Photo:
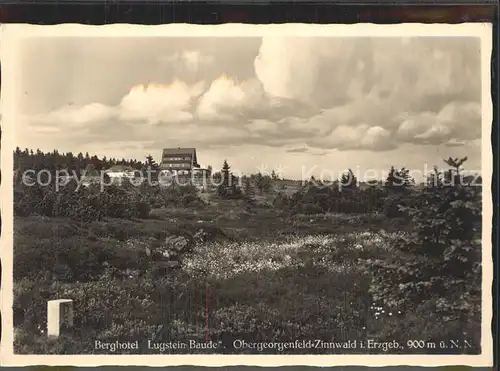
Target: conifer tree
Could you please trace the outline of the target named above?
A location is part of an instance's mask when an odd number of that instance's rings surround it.
[[[358,183],[357,177],[356,177],[351,169],[348,170],[348,171],[342,174],[340,181],[340,186],[343,188],[352,189],[357,187]]]
[[[250,178],[249,177],[245,177],[244,188],[244,192],[247,198],[254,198],[255,194],[255,190]]]

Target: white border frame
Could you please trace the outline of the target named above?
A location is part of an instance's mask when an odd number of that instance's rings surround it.
[[[258,25],[229,24],[221,25],[198,25],[176,24],[159,26],[121,25],[90,26],[71,24],[44,26],[17,24],[2,25],[0,29],[0,55],[3,69],[0,109],[3,115],[2,126],[1,161],[2,177],[0,205],[2,216],[1,254],[2,268],[1,308],[2,316],[2,339],[0,358],[1,366],[57,365],[92,366],[179,366],[183,365],[204,366],[280,366],[295,365],[318,366],[346,366],[350,365],[367,366],[443,366],[448,365],[493,366],[493,353],[491,327],[492,315],[492,287],[493,273],[492,250],[492,199],[491,190],[492,162],[492,149],[490,139],[492,119],[491,78],[492,25],[488,23],[465,23],[456,25],[411,23],[392,25],[360,24],[348,25],[308,25],[304,24]],[[266,34],[281,36],[342,37],[413,37],[417,36],[476,37],[481,39],[482,113],[482,167],[483,185],[483,237],[482,322],[482,354],[478,355],[23,355],[13,354],[13,315],[12,311],[13,281],[12,277],[13,257],[13,183],[13,156],[14,142],[13,127],[15,123],[14,111],[17,75],[23,72],[17,69],[17,47],[23,39],[35,37],[181,37],[258,37]]]

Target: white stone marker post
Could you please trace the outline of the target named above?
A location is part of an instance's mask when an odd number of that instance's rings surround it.
[[[62,329],[73,327],[73,300],[69,299],[59,299],[57,300],[51,300],[47,302],[47,336],[50,338],[57,338],[60,334]]]

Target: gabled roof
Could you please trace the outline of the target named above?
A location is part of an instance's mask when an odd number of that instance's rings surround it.
[[[167,148],[163,149],[163,157],[167,156],[184,155],[191,155],[193,158],[194,163],[197,163],[196,149],[194,148],[183,148],[179,147],[177,148]]]
[[[196,149],[194,148],[183,148],[179,147],[177,148],[167,148],[163,149],[163,155],[173,155],[188,154],[192,154],[196,155]]]

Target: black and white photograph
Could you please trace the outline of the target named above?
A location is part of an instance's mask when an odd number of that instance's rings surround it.
[[[382,364],[460,364],[489,366],[492,358],[491,331],[491,216],[491,26],[479,23],[458,25],[338,25],[108,26],[3,26],[0,60],[2,64],[2,317],[9,316],[2,328],[3,350],[13,364],[54,364],[64,355],[64,365],[115,364],[207,364],[227,358],[234,364],[340,364],[369,365],[369,355]]]

